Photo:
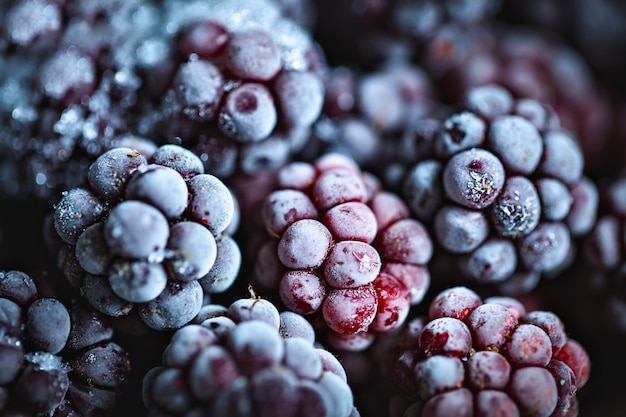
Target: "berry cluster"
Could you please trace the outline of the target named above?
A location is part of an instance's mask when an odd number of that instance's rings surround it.
[[[401,142],[407,132],[414,126],[416,121],[422,121],[437,109],[434,97],[434,88],[430,79],[422,68],[402,62],[396,65],[388,65],[371,72],[359,73],[347,67],[337,67],[330,70],[326,78],[326,88],[322,115],[315,125],[314,134],[301,154],[305,157],[312,153],[339,152],[351,155],[362,169],[378,174],[384,171],[384,167],[398,159],[406,160]]]
[[[250,174],[276,168],[285,163],[290,155],[301,147],[309,134],[310,127],[320,114],[324,95],[323,75],[325,68],[324,58],[307,31],[291,20],[282,16],[276,4],[271,1],[255,1],[219,2],[204,14],[189,15],[179,22],[169,49],[176,56],[171,81],[161,99],[158,118],[150,133],[163,141],[181,143],[197,152],[205,163],[207,172],[225,178],[238,171]]]
[[[146,374],[143,383],[143,400],[150,412],[175,416],[193,415],[221,417],[268,416],[322,416],[355,417],[360,415],[353,403],[353,397],[342,365],[330,352],[315,346],[314,328],[301,316],[291,312],[279,313],[275,306],[264,298],[236,299],[229,307],[207,304],[194,322],[176,330],[163,354],[163,363]]]
[[[99,314],[84,308],[77,304],[68,308],[56,298],[40,297],[35,283],[30,276],[20,271],[1,271],[0,279],[0,414],[7,415],[37,416],[41,415],[62,416],[80,415],[84,416],[109,415],[114,411],[124,382],[130,370],[129,360],[124,349],[113,341],[113,327]]]
[[[625,7],[615,0],[0,0],[0,272],[0,306],[0,416],[334,416],[338,417],[529,416],[563,417],[625,415],[618,378],[626,373],[626,362],[620,360],[626,339],[626,181],[623,170],[626,146]],[[586,385],[592,360],[595,378]]]
[[[602,303],[602,307],[598,311],[602,320],[606,322],[609,331],[618,330],[626,335],[626,322],[623,317],[623,312],[626,308],[626,296],[624,283],[626,278],[626,243],[624,239],[624,232],[626,225],[626,176],[622,174],[615,176],[600,183],[600,197],[601,203],[600,214],[592,230],[584,238],[581,245],[581,251],[584,265],[580,266],[581,275],[587,275],[581,284],[587,295],[592,294],[596,296],[595,301]]]
[[[596,185],[583,174],[584,158],[575,137],[561,128],[555,115],[548,107],[532,99],[514,99],[508,90],[495,84],[469,89],[460,108],[443,121],[432,143],[432,156],[417,163],[408,172],[403,184],[403,193],[410,208],[418,218],[432,223],[434,235],[441,248],[454,256],[462,275],[475,282],[487,284],[502,284],[501,290],[516,294],[529,291],[536,285],[541,274],[550,273],[567,265],[573,253],[573,239],[587,233],[594,224],[598,198]]]
[[[239,247],[230,234],[236,227],[236,206],[231,192],[218,177],[205,173],[202,161],[190,151],[177,145],[162,145],[146,156],[131,148],[114,148],[102,154],[90,167],[88,173],[88,187],[75,188],[65,193],[54,209],[54,228],[62,243],[59,252],[59,263],[67,278],[96,309],[111,317],[124,317],[135,311],[146,325],[157,330],[177,329],[192,320],[202,307],[204,294],[224,292],[232,285],[239,271],[241,260]]]
[[[428,316],[416,318],[408,325],[394,371],[396,381],[403,391],[416,402],[409,406],[404,415],[417,417],[491,415],[551,417],[578,415],[578,406],[576,392],[584,386],[589,378],[590,364],[588,355],[579,343],[568,337],[560,317],[549,311],[527,311],[518,300],[507,297],[494,297],[483,300],[473,291],[465,287],[452,287],[434,296],[428,310]]]
[[[312,162],[294,162],[280,169],[277,175],[278,188],[269,194],[261,207],[263,223],[270,236],[259,250],[256,263],[256,281],[263,290],[278,291],[280,299],[287,309],[305,315],[320,315],[329,331],[329,343],[337,349],[358,350],[366,348],[374,338],[375,333],[388,332],[399,327],[407,316],[411,305],[420,303],[429,285],[430,277],[426,266],[432,255],[433,247],[429,234],[421,222],[410,217],[408,209],[398,196],[380,189],[374,178],[363,173],[351,159],[339,154],[329,153]]]
[[[195,149],[202,158],[207,172],[226,177],[239,168],[250,174],[271,168],[282,163],[301,146],[322,107],[325,58],[307,30],[282,14],[287,9],[274,0],[192,1],[170,0],[163,2],[136,0],[95,1],[17,0],[7,3],[0,30],[0,49],[3,53],[0,75],[0,158],[2,162],[0,194],[12,196],[34,194],[41,198],[53,198],[56,192],[79,186],[82,175],[92,161],[127,134],[149,137],[160,144],[173,143]]]

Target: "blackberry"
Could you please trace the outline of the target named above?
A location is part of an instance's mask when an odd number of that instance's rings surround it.
[[[2,14],[3,69],[0,73],[1,108],[0,153],[3,194],[11,197],[32,196],[52,200],[57,192],[84,185],[84,174],[89,165],[103,152],[117,145],[119,138],[132,135],[152,138],[160,145],[167,143],[184,144],[202,155],[207,173],[227,177],[238,167],[251,174],[279,166],[300,146],[297,142],[307,135],[322,106],[324,57],[308,31],[282,14],[282,5],[272,1],[194,2],[171,1],[154,3],[141,0],[101,2],[60,2],[44,0],[19,0],[7,5],[7,13]],[[267,151],[268,146],[283,153]]]
[[[370,71],[358,71],[343,66],[331,68],[325,81],[326,91],[321,118],[314,124],[313,136],[299,155],[303,159],[313,159],[322,153],[337,152],[346,154],[353,158],[362,169],[375,173],[385,179],[387,183],[392,183],[393,169],[387,167],[414,161],[417,153],[424,156],[420,149],[416,149],[418,132],[414,131],[418,121],[433,119],[438,110],[434,85],[423,68],[404,60],[397,60]]]
[[[430,278],[427,267],[433,248],[430,237],[422,223],[410,217],[408,209],[397,195],[380,189],[374,178],[361,171],[353,160],[341,154],[329,153],[316,159],[313,163],[294,162],[279,170],[277,188],[267,196],[261,207],[262,220],[268,234],[257,253],[254,281],[257,290],[279,298],[287,309],[310,317],[315,322],[317,316],[327,332],[330,345],[341,350],[363,350],[370,344],[376,334],[389,332],[399,327],[407,316],[411,306],[420,303],[429,286]]]
[[[551,274],[566,267],[571,260],[572,247],[578,239],[588,233],[595,221],[598,201],[596,184],[583,174],[585,163],[581,149],[574,136],[561,128],[555,115],[549,107],[531,99],[515,99],[509,91],[498,85],[488,85],[469,89],[457,110],[443,122],[432,148],[434,157],[418,162],[407,172],[403,184],[403,195],[413,214],[424,221],[433,223],[434,236],[441,249],[455,259],[460,273],[472,282],[493,285],[510,295],[518,295],[531,289],[537,283],[536,274]],[[533,279],[511,279],[527,275]]]
[[[0,138],[0,159],[3,163],[1,195],[20,198],[28,196],[51,200],[60,191],[83,185],[85,171],[98,155],[114,146],[121,136],[138,133],[137,111],[143,111],[152,98],[141,72],[140,46],[156,28],[154,7],[137,0],[125,2],[113,1],[106,5],[95,2],[65,2],[30,0],[20,0],[11,3],[2,15],[3,67],[0,77],[2,104]]]
[[[607,326],[607,330],[614,332],[622,337],[626,334],[626,326],[623,319],[623,310],[626,305],[626,293],[624,289],[625,270],[624,231],[626,208],[624,197],[626,181],[623,172],[598,181],[600,190],[599,194],[600,204],[598,219],[589,232],[583,239],[580,246],[581,261],[577,264],[576,286],[571,294],[593,312],[592,316],[600,320]],[[583,189],[577,198],[589,198]]]
[[[523,27],[509,26],[505,23],[499,22],[491,27],[470,28],[451,38],[452,50],[465,50],[455,62],[450,62],[438,73],[429,66],[427,60],[424,66],[432,76],[436,85],[443,89],[448,101],[454,102],[460,100],[467,89],[477,86],[496,83],[504,86],[517,98],[530,98],[551,106],[558,116],[563,127],[573,132],[578,139],[587,163],[587,169],[599,174],[607,169],[605,163],[610,137],[610,129],[614,116],[608,89],[596,79],[588,63],[580,53],[556,34]]]
[[[286,162],[290,155],[299,150],[301,137],[306,135],[321,112],[324,90],[323,76],[325,65],[323,55],[307,30],[283,15],[279,4],[271,1],[255,2],[247,1],[207,3],[198,1],[190,5],[175,1],[165,6],[164,25],[175,28],[169,48],[173,56],[173,76],[168,82],[160,101],[158,119],[150,130],[157,140],[182,144],[198,153],[205,163],[206,172],[226,179],[237,172],[252,174],[277,168]]]
[[[37,287],[31,277],[22,271],[0,271],[0,308],[3,318],[0,325],[0,360],[3,369],[0,384],[1,399],[0,408],[3,414],[36,415],[103,415],[111,413],[115,410],[131,366],[125,350],[113,340],[113,328],[106,318],[100,314],[76,304],[66,307],[59,299],[39,296]]]
[[[351,390],[347,383],[345,371],[337,359],[327,351],[315,346],[313,328],[305,319],[294,313],[279,313],[276,307],[264,298],[237,299],[230,306],[206,305],[197,319],[176,331],[164,352],[162,364],[148,371],[143,379],[143,400],[150,413],[165,413],[169,415],[184,415],[191,414],[218,416],[245,416],[250,415],[269,416],[282,415],[289,416],[312,415],[358,416]]]
[[[233,196],[222,180],[204,172],[202,161],[188,149],[173,144],[160,146],[147,158],[132,148],[114,148],[104,153],[88,168],[88,187],[72,189],[64,193],[54,210],[54,230],[62,242],[58,255],[58,261],[67,278],[96,309],[114,318],[136,313],[148,327],[159,330],[171,330],[183,326],[196,316],[203,303],[203,294],[221,293],[227,290],[236,279],[241,263],[241,253],[232,236],[236,207]]]
[[[568,336],[561,319],[550,311],[527,311],[518,300],[506,297],[481,298],[467,287],[451,287],[436,295],[431,302],[427,316],[413,319],[399,345],[399,351],[392,374],[399,389],[413,402],[403,415],[418,416],[461,415],[521,415],[552,416],[578,415],[577,392],[585,386],[590,376],[590,359],[583,347]]]

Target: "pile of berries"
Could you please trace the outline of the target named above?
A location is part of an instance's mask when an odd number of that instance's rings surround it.
[[[617,0],[8,0],[0,2],[0,272],[0,326],[0,414],[10,416],[331,416],[335,417],[534,416],[557,417],[624,415],[617,379],[626,373],[626,362],[618,360],[626,344],[626,181],[623,169],[626,148],[625,9]]]

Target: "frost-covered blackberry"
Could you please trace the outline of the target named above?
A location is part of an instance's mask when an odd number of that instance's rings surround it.
[[[241,171],[250,174],[277,168],[286,162],[289,156],[301,148],[301,138],[308,136],[311,125],[317,120],[322,107],[324,91],[323,74],[325,65],[323,55],[307,30],[282,14],[281,7],[277,2],[237,0],[212,2],[198,1],[191,2],[175,1],[167,2],[163,10],[164,27],[171,29],[169,51],[173,59],[173,75],[161,97],[158,117],[153,118],[154,124],[151,129],[160,140],[175,141],[195,150],[202,157],[207,172],[224,178]]]
[[[81,1],[19,0],[6,5],[7,12],[0,16],[0,46],[2,50],[0,77],[0,160],[2,164],[0,194],[18,197],[29,195],[50,199],[56,192],[83,185],[85,170],[101,153],[115,146],[120,136],[135,135],[154,138],[159,144],[174,143],[197,148],[209,173],[227,177],[237,166],[250,173],[277,167],[299,148],[320,111],[323,99],[323,55],[307,30],[282,14],[284,6],[272,0],[200,1]],[[251,148],[268,138],[272,138],[258,152]],[[232,149],[232,159],[222,158]],[[268,144],[274,151],[266,151]]]
[[[475,292],[465,287],[453,287],[440,292],[431,302],[427,316],[415,318],[407,326],[398,346],[398,354],[391,372],[397,387],[410,405],[404,410],[398,410],[406,416],[483,415],[528,415],[548,417],[579,415],[577,392],[584,387],[590,377],[590,360],[584,348],[576,341],[568,337],[565,327],[557,315],[548,311],[527,311],[518,300],[507,297],[493,297],[482,300]]]
[[[195,317],[202,305],[204,293],[218,293],[227,290],[237,277],[241,262],[241,253],[231,234],[237,228],[233,224],[236,207],[232,193],[221,180],[204,172],[202,161],[189,150],[176,145],[162,145],[147,158],[132,148],[114,148],[101,155],[88,169],[89,187],[72,189],[64,193],[54,210],[54,229],[63,243],[59,253],[59,263],[69,280],[94,307],[107,315],[115,317],[137,314],[149,327],[159,330],[178,329]]]
[[[324,331],[328,331],[329,344],[339,350],[362,350],[370,345],[376,334],[389,332],[399,327],[408,315],[411,306],[420,303],[429,286],[430,278],[427,267],[433,252],[433,246],[429,235],[422,223],[410,217],[408,208],[396,194],[380,189],[374,177],[363,173],[352,159],[340,154],[329,153],[311,163],[293,162],[278,171],[277,188],[266,197],[261,206],[261,216],[268,236],[256,254],[255,275],[254,281],[259,291],[278,296],[287,309],[319,320]]]
[[[250,415],[271,416],[333,415],[339,417],[355,417],[359,415],[354,405],[352,392],[347,382],[345,370],[335,357],[316,345],[313,330],[309,322],[294,313],[279,313],[276,307],[264,298],[237,299],[230,306],[206,305],[195,321],[176,331],[164,351],[162,364],[148,371],[143,380],[143,400],[150,413],[164,413],[170,415],[246,416]]]
[[[0,153],[3,169],[0,193],[12,197],[35,196],[48,199],[60,191],[83,184],[85,170],[100,153],[112,147],[120,136],[137,133],[137,111],[142,112],[151,98],[142,70],[142,65],[137,53],[142,42],[155,31],[159,16],[156,7],[140,0],[101,2],[60,2],[44,0],[20,0],[10,4],[8,12],[2,14],[2,32],[0,36],[8,49],[3,54],[3,69],[0,73],[1,106]],[[141,98],[137,93],[143,88]]]
[[[497,85],[470,88],[455,112],[443,121],[434,137],[431,148],[432,156],[418,162],[407,171],[403,184],[403,195],[413,214],[423,221],[432,222],[435,237],[442,251],[452,255],[462,276],[476,283],[495,285],[508,294],[519,294],[533,289],[542,274],[550,274],[566,266],[572,259],[575,242],[589,231],[595,222],[598,200],[596,185],[584,174],[585,162],[581,148],[575,136],[563,129],[551,108],[531,99],[515,99],[507,89]]]
[[[40,297],[36,286],[30,276],[20,271],[2,271],[0,275],[0,310],[3,318],[0,324],[0,361],[2,368],[0,383],[0,412],[6,415],[105,415],[115,411],[125,381],[130,371],[130,364],[125,350],[113,340],[113,329],[108,321],[100,314],[77,304],[67,307],[56,298]]]

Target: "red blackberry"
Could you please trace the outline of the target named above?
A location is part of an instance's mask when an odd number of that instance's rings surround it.
[[[175,416],[192,414],[218,416],[280,416],[329,415],[347,417],[355,417],[359,415],[353,403],[352,392],[347,383],[345,371],[337,359],[328,352],[314,345],[314,334],[311,325],[301,316],[289,312],[281,313],[267,300],[256,298],[235,300],[229,307],[208,304],[194,322],[176,330],[164,352],[162,365],[149,370],[143,381],[143,400],[150,413],[164,413]]]
[[[409,217],[408,209],[397,195],[382,190],[347,157],[331,153],[320,157],[312,163],[294,162],[278,171],[278,188],[268,195],[261,207],[263,223],[270,236],[262,245],[256,257],[255,282],[259,290],[279,295],[283,305],[289,310],[319,318],[324,328],[329,330],[328,340],[331,346],[345,350],[363,350],[372,340],[375,334],[388,332],[399,327],[407,316],[410,306],[420,302],[428,288],[430,278],[426,266],[432,254],[432,241],[421,222]]]
[[[36,286],[30,276],[20,271],[2,271],[0,275],[0,307],[2,319],[0,325],[0,361],[2,369],[0,381],[0,412],[5,415],[103,415],[112,413],[118,406],[117,402],[130,369],[129,359],[124,349],[113,341],[113,329],[108,321],[100,314],[84,308],[78,304],[67,307],[56,298],[40,297]]]
[[[589,357],[581,345],[568,337],[564,326],[559,317],[548,311],[526,311],[522,305],[514,299],[501,297],[482,300],[476,293],[465,287],[452,287],[438,294],[431,302],[427,317],[415,318],[400,346],[401,352],[396,359],[393,376],[399,388],[413,403],[406,411],[405,416],[490,415],[577,416],[578,407],[576,394],[588,381],[590,369]]]
[[[162,145],[147,157],[132,148],[114,148],[101,155],[90,167],[88,173],[89,187],[71,189],[65,193],[54,209],[54,228],[62,243],[58,253],[59,264],[68,279],[96,309],[112,317],[137,315],[148,327],[159,330],[169,330],[181,327],[195,317],[202,305],[204,294],[225,292],[233,283],[241,265],[241,252],[231,235],[237,227],[234,223],[236,207],[232,194],[222,181],[204,171],[203,163],[193,152],[176,145]]]
[[[588,232],[595,222],[598,195],[595,184],[584,175],[584,157],[575,137],[560,128],[557,118],[550,108],[532,99],[515,99],[507,89],[497,85],[488,85],[469,89],[457,110],[444,121],[431,146],[435,157],[418,162],[411,168],[404,179],[403,194],[408,205],[418,218],[432,223],[435,237],[443,252],[452,254],[462,275],[474,282],[493,285],[510,295],[529,291],[536,285],[540,276],[562,269],[572,260],[573,242]]]

